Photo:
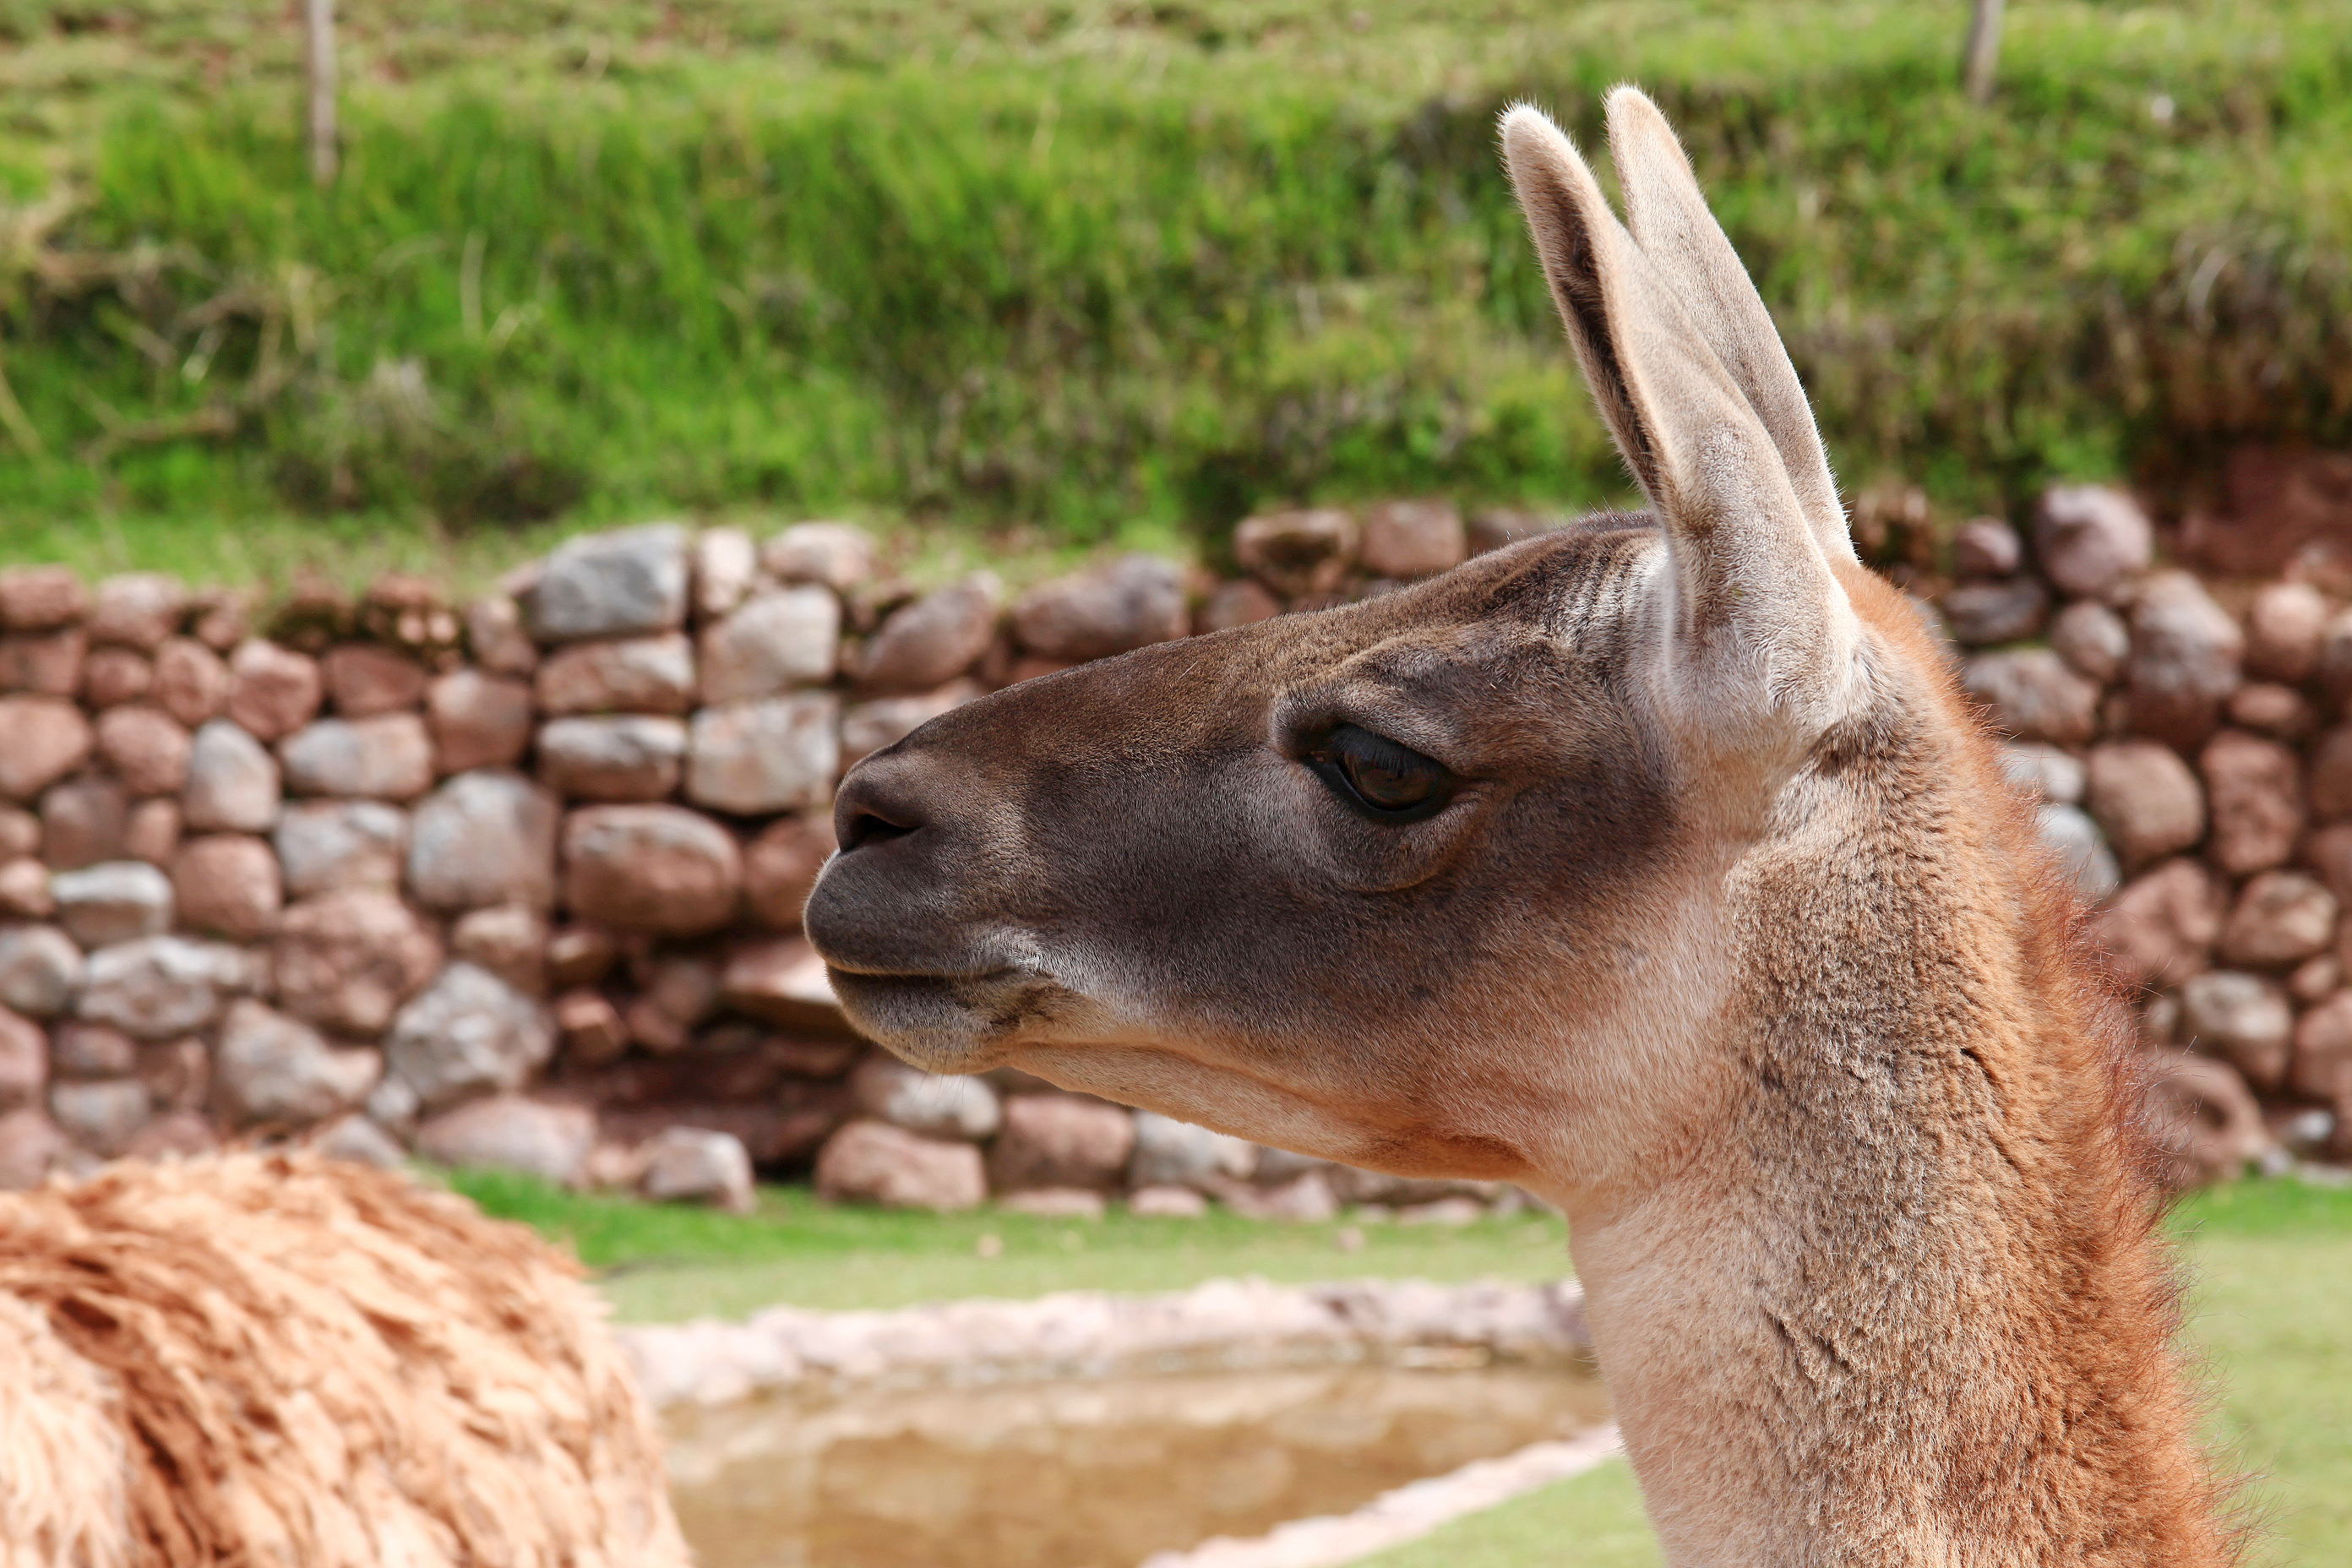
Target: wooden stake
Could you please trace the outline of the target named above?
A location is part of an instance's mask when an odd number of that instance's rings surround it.
[[[315,183],[322,187],[334,183],[338,169],[338,144],[333,0],[306,0],[306,72],[309,92],[309,134],[311,173]]]
[[[1994,89],[2004,0],[1974,0],[1971,25],[1964,54],[1964,88],[1969,97],[1979,104],[1989,102]]]

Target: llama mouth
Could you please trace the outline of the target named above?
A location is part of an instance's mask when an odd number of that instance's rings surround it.
[[[1069,994],[1053,977],[1032,968],[1004,966],[967,973],[873,973],[828,964],[828,979],[852,1025],[895,1055],[927,1071],[955,1074],[977,1072],[1003,1064],[1025,1029],[1056,1012],[1054,1002]]]

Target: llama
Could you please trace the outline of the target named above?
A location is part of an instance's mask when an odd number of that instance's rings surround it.
[[[852,1018],[907,1061],[950,1074],[1003,1065],[1233,1133],[1399,1174],[1509,1179],[1559,1204],[1644,1501],[1671,1561],[1711,1564],[2213,1564],[2233,1558],[2169,1342],[2176,1312],[2115,1016],[2074,949],[2078,915],[1916,612],[1856,561],[1825,452],[1790,359],[1662,114],[1635,89],[1607,101],[1622,222],[1570,142],[1533,108],[1504,117],[1504,156],[1568,337],[1649,510],[1594,517],[1389,596],[1150,648],[1012,687],[938,719],[856,768],[836,800],[840,849],[813,893],[804,922]]]
[[[0,1568],[137,1568],[232,1563],[264,1568],[436,1568],[494,1563],[518,1568],[683,1568],[690,1561],[670,1510],[656,1429],[621,1353],[576,1266],[520,1226],[486,1220],[460,1200],[394,1173],[308,1157],[239,1153],[173,1163],[120,1163],[84,1183],[0,1195]]]

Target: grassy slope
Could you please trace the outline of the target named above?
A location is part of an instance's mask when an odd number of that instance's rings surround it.
[[[1959,5],[1491,0],[1470,14],[1414,0],[1205,0],[1192,5],[862,5],[845,0],[348,5],[345,180],[323,195],[302,178],[287,25],[225,0],[129,0],[103,30],[56,31],[64,6],[0,5],[28,45],[0,58],[0,186],[28,199],[64,177],[83,201],[56,233],[69,251],[123,262],[79,293],[0,268],[7,374],[49,456],[35,462],[0,443],[0,552],[228,572],[522,551],[511,522],[740,506],[1039,524],[1051,541],[1221,527],[1261,500],[1440,487],[1465,498],[1591,501],[1622,482],[1560,353],[1491,153],[1493,110],[1522,92],[1553,103],[1588,142],[1608,82],[1638,77],[1666,100],[1810,375],[1844,472],[1907,469],[1956,502],[2000,501],[2055,471],[2111,471],[2158,443],[2241,429],[2352,434],[2345,154],[2352,137],[2352,42],[2319,0],[2026,6],[2009,24],[2001,102],[1979,112],[1949,88]],[[240,402],[235,434],[137,440],[140,426]],[[313,534],[318,510],[356,519]]]
[[[881,1307],[976,1294],[1026,1296],[1058,1289],[1171,1289],[1216,1275],[1257,1274],[1288,1282],[1372,1275],[1444,1279],[1555,1278],[1565,1263],[1565,1230],[1531,1215],[1460,1229],[1364,1226],[1361,1250],[1339,1250],[1340,1226],[1263,1226],[1219,1213],[1199,1221],[1139,1220],[1118,1214],[1098,1226],[987,1212],[947,1216],[826,1208],[794,1188],[765,1191],[761,1212],[749,1219],[562,1194],[527,1178],[467,1173],[457,1184],[487,1208],[569,1239],[603,1279],[624,1319],[657,1320],[708,1313],[739,1315],[779,1300],[827,1308]],[[2250,1474],[2249,1500],[2273,1532],[2254,1563],[2321,1566],[2352,1559],[2352,1190],[2252,1181],[2192,1196],[2175,1215],[2192,1277],[2190,1337],[2216,1387],[2213,1437]],[[1615,1465],[1469,1520],[1376,1561],[1380,1568],[1532,1568],[1555,1562],[1587,1568],[1635,1568],[1658,1562],[1629,1472]],[[982,1237],[998,1237],[1000,1256],[980,1256]]]

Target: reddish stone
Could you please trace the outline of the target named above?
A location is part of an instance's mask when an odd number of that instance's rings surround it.
[[[2107,683],[2119,678],[2129,652],[2129,631],[2114,610],[2094,601],[2079,601],[2062,609],[2050,626],[2050,645],[2073,668],[2094,681]]]
[[[2216,726],[2223,703],[2242,681],[2243,633],[2235,619],[2215,601],[2198,580],[2183,571],[2156,572],[2140,586],[2132,615],[2132,647],[2127,662],[2131,724],[2141,733],[2184,749],[2201,743]]]
[[[791,935],[741,942],[731,954],[722,974],[722,1002],[730,1010],[795,1032],[840,1037],[851,1034],[825,975],[824,965],[805,939]]]
[[[174,1040],[138,1045],[133,1074],[147,1087],[152,1104],[167,1113],[199,1110],[207,1101],[210,1090],[211,1058],[202,1039],[184,1037]]]
[[[1244,569],[1286,597],[1335,591],[1355,560],[1360,535],[1355,520],[1343,510],[1327,509],[1265,514],[1245,520],[1236,528],[1234,542],[1234,557]]]
[[[309,724],[317,716],[323,695],[323,683],[316,661],[276,644],[256,639],[240,645],[229,660],[232,683],[226,711],[228,718],[263,742],[274,742]]]
[[[2312,752],[2309,777],[2310,804],[2315,816],[2324,822],[2352,817],[2352,724],[2334,729],[2324,735]]]
[[[686,935],[719,929],[733,917],[741,885],[741,858],[734,838],[711,819],[674,805],[597,805],[571,813],[563,828],[564,902],[573,915],[618,930]]]
[[[426,984],[441,968],[442,946],[430,927],[389,892],[365,889],[331,892],[294,904],[284,911],[271,952],[278,1000],[284,1010],[314,1025],[351,1036],[371,1037],[385,1030],[401,1004]]]
[[[1261,584],[1249,579],[1222,584],[1213,590],[1195,618],[1195,632],[1204,634],[1262,622],[1281,613],[1282,604]]]
[[[828,800],[839,771],[839,716],[837,698],[830,691],[807,691],[701,710],[691,721],[684,790],[689,802],[731,815],[749,816],[819,807]]]
[[[152,695],[157,704],[184,726],[192,730],[219,715],[226,705],[233,680],[228,668],[212,650],[200,642],[186,638],[168,639],[155,654]]]
[[[538,667],[538,649],[523,626],[520,608],[511,597],[493,596],[473,602],[465,611],[464,623],[467,647],[477,666],[492,674],[529,678]]]
[[[1962,579],[1996,579],[2015,574],[2022,562],[2022,542],[2017,531],[2005,521],[1996,517],[1983,516],[1966,521],[1955,532],[1953,540],[1954,570]]]
[[[37,852],[41,837],[39,820],[32,814],[18,807],[0,805],[0,862]]]
[[[1437,500],[1402,500],[1377,504],[1367,510],[1362,520],[1360,552],[1363,566],[1377,576],[1414,577],[1446,571],[1466,560],[1467,543],[1463,520],[1452,505]]]
[[[12,632],[36,632],[51,630],[81,619],[89,610],[89,595],[82,583],[71,569],[58,564],[0,568],[0,628]]]
[[[1083,662],[1188,636],[1191,628],[1182,570],[1171,562],[1139,553],[1036,586],[1022,595],[1013,608],[1012,622],[1017,642],[1028,652],[1049,658]]]
[[[576,644],[550,656],[537,669],[536,692],[540,709],[552,716],[609,712],[638,712],[677,715],[690,711],[697,698],[693,647],[682,633],[659,636]]]
[[[427,671],[413,658],[392,649],[368,643],[342,643],[330,648],[320,660],[323,682],[335,711],[345,719],[357,719],[413,709],[423,700],[429,678]]]
[[[49,1061],[48,1040],[39,1025],[6,1008],[0,1008],[0,1114],[40,1103],[47,1079]]]
[[[2090,485],[2053,486],[2037,503],[2035,528],[2036,552],[2043,573],[2068,596],[2081,598],[2104,598],[2150,563],[2154,534],[2147,516],[2131,495],[2111,487]]]
[[[2126,871],[2192,847],[2203,837],[2206,825],[2203,793],[2197,778],[2177,753],[2150,741],[2123,741],[2092,748],[2087,759],[2087,807],[2107,836]]]
[[[829,1201],[950,1212],[978,1207],[987,1196],[982,1153],[973,1144],[928,1140],[878,1121],[859,1121],[843,1127],[828,1139],[818,1155],[814,1176],[819,1195]]]
[[[193,601],[194,624],[191,629],[194,638],[215,653],[226,656],[249,637],[249,607],[245,595],[239,590],[215,588],[201,591]]]
[[[236,722],[224,719],[208,721],[196,732],[192,745],[187,784],[181,804],[186,826],[197,830],[264,831],[277,823],[281,805],[279,766],[260,742]]]
[[[780,931],[798,931],[802,909],[822,868],[836,847],[830,814],[814,813],[777,819],[751,843],[744,855],[745,902],[753,918]]]
[[[253,941],[268,934],[277,927],[283,901],[279,866],[268,843],[259,837],[224,834],[194,837],[181,847],[172,861],[171,869],[180,921],[187,927],[239,941]]]
[[[127,816],[121,842],[121,853],[125,858],[161,866],[169,861],[181,837],[182,813],[178,802],[168,799],[149,799],[133,804]]]
[[[2313,729],[2316,715],[2310,702],[2294,688],[2259,681],[2243,686],[2229,699],[2224,710],[2231,724],[2277,739],[2289,741],[2301,740]]]
[[[2317,873],[2342,904],[2352,904],[2352,822],[2322,827],[2310,835],[2302,847],[2301,861]]]
[[[2074,672],[2054,653],[2045,648],[1986,654],[1969,661],[1963,681],[1969,695],[1986,705],[1995,724],[2020,738],[2072,746],[2088,741],[2097,729],[2099,687]]]
[[[2254,678],[2294,686],[2315,673],[2329,611],[2327,603],[2315,588],[2302,583],[2277,583],[2267,585],[2256,595],[2248,610],[2245,667]]]
[[[220,1141],[205,1119],[192,1108],[162,1115],[142,1126],[129,1140],[123,1149],[123,1158],[151,1162],[192,1159],[217,1151]]]
[[[104,579],[98,586],[86,624],[93,643],[121,645],[151,652],[178,630],[191,603],[186,587],[175,579],[157,574],[127,574]]]
[[[153,687],[154,674],[152,660],[135,650],[119,647],[102,647],[90,651],[82,667],[80,695],[87,707],[100,710],[145,698]]]
[[[0,799],[28,803],[65,774],[80,766],[89,757],[96,739],[89,724],[74,704],[55,698],[37,696],[0,697],[0,735],[8,739],[0,748]]]
[[[2352,1152],[2352,990],[2345,990],[2306,1013],[2297,1026],[2288,1082],[2294,1092],[2328,1104],[2336,1121],[2327,1152],[2338,1159]]]
[[[56,697],[73,697],[79,691],[87,636],[78,626],[45,635],[0,637],[0,690],[15,690]]]
[[[2305,820],[2300,771],[2297,756],[2285,746],[2240,731],[2225,730],[2206,744],[2200,763],[2207,784],[2210,828],[2208,854],[2224,871],[2241,877],[2287,862]]]
[[[675,794],[683,776],[688,747],[687,724],[674,718],[642,713],[558,718],[540,728],[536,740],[540,776],[551,790],[570,799],[600,802],[644,802],[662,800]]]
[[[100,715],[96,727],[97,750],[133,796],[177,795],[187,783],[193,740],[185,728],[160,708],[141,704],[111,708]]]
[[[708,705],[749,700],[832,679],[835,668],[841,623],[841,605],[831,590],[816,586],[801,586],[761,592],[731,614],[704,628],[699,643],[700,700]]]
[[[2226,963],[2258,969],[2284,969],[2321,952],[2334,942],[2338,908],[2336,898],[2316,879],[2294,870],[2270,870],[2254,877],[2242,891],[2221,935],[2217,951]]]
[[[2183,521],[2179,545],[2186,555],[2217,571],[2236,576],[2276,574],[2311,546],[2337,546],[2352,537],[2352,455],[2249,443],[2233,447],[2223,462],[2226,516],[2193,510]]]
[[[2094,931],[2111,968],[2125,984],[2177,984],[2205,970],[2221,931],[2228,903],[2228,889],[2202,863],[2184,857],[2168,861],[2127,884],[2110,905],[2094,917]]]
[[[590,986],[602,980],[617,956],[618,947],[611,934],[594,926],[572,924],[565,927],[551,936],[547,958],[549,983],[559,989]]]
[[[530,745],[533,706],[532,689],[527,682],[464,668],[433,680],[426,696],[426,717],[435,749],[436,771],[445,775],[480,767],[509,767],[517,763]]]
[[[1000,584],[993,575],[982,572],[894,610],[866,645],[856,671],[860,684],[874,690],[917,690],[938,687],[971,668],[988,650],[994,636]]]
[[[43,858],[55,870],[72,870],[122,858],[128,824],[129,802],[120,783],[101,774],[85,773],[55,785],[42,796]]]
[[[32,857],[19,857],[0,862],[0,918],[38,921],[47,919],[55,911],[55,901],[50,887],[50,871],[43,862]]]
[[[760,565],[770,575],[781,581],[818,583],[844,594],[870,577],[875,568],[875,543],[869,533],[853,524],[823,521],[796,523],[775,535],[760,549]]]
[[[1119,1182],[1135,1145],[1136,1134],[1132,1115],[1124,1109],[1087,1096],[1044,1093],[1010,1096],[1003,1104],[1003,1126],[989,1153],[987,1167],[992,1189],[1002,1192],[1045,1188],[1105,1189]]]
[[[504,904],[472,910],[458,919],[451,927],[449,943],[452,955],[488,970],[524,994],[543,995],[547,988],[547,956],[551,932],[542,911],[525,904]]]
[[[53,1170],[64,1165],[72,1154],[67,1140],[41,1108],[29,1107],[0,1115],[0,1191],[30,1189],[40,1184]]]
[[[2269,1142],[2258,1104],[2238,1074],[2227,1063],[2172,1051],[2158,1051],[2147,1056],[2149,1128],[2165,1161],[2168,1184],[2178,1187],[2236,1178],[2252,1160],[2258,1158]]]
[[[552,1011],[568,1058],[580,1065],[594,1067],[614,1059],[625,1052],[630,1042],[629,1031],[610,1001],[594,990],[580,989],[564,993],[554,1001]]]
[[[129,1036],[109,1026],[76,1020],[58,1025],[50,1051],[52,1069],[59,1078],[76,1079],[131,1077],[137,1069],[140,1047]]]

